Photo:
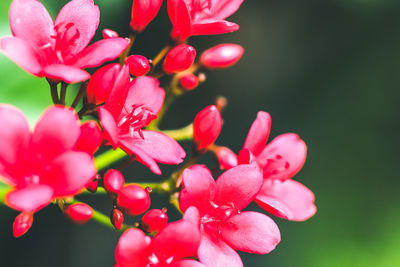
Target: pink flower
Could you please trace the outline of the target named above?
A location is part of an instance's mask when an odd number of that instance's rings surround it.
[[[142,32],[149,23],[154,19],[158,12],[162,4],[162,0],[133,0],[133,2],[131,18],[130,26],[133,31],[138,33]]]
[[[156,131],[141,130],[146,126],[155,118],[160,110],[164,100],[165,94],[164,90],[160,88],[158,80],[148,76],[139,77],[130,82],[128,67],[126,65],[119,74],[109,95],[105,105],[99,109],[100,119],[104,129],[106,139],[112,144],[114,148],[120,147],[128,153],[136,155],[139,161],[149,167],[155,174],[162,174],[156,162],[167,164],[180,164],[185,156],[185,152],[177,142],[164,134]]]
[[[79,150],[76,146],[81,134],[80,123],[74,110],[56,106],[48,108],[37,123],[32,133],[25,117],[18,109],[1,103],[0,108],[0,152],[0,177],[2,181],[10,185],[12,189],[5,197],[6,204],[14,209],[29,213],[35,212],[49,204],[53,199],[65,197],[74,195],[84,188],[96,173],[92,156],[85,151]]]
[[[261,187],[263,178],[257,166],[245,164],[232,168],[224,173],[215,181],[206,167],[201,165],[194,165],[183,172],[183,188],[180,195],[180,207],[184,212],[193,206],[199,209],[201,229],[201,242],[198,251],[198,256],[201,262],[208,266],[220,267],[231,266],[229,267],[243,266],[241,259],[235,250],[259,254],[266,254],[273,250],[280,241],[280,233],[276,224],[266,215],[256,212],[241,210],[247,207],[254,199]]]
[[[127,230],[121,237],[118,243],[115,254],[117,266],[122,267],[148,267],[146,266],[163,267],[167,266],[174,267],[205,267],[204,265],[196,261],[187,258],[196,256],[197,249],[200,243],[199,216],[198,211],[192,206],[185,214],[182,220],[175,222],[169,224],[152,239],[144,234],[141,230],[133,228]]]
[[[171,34],[172,39],[176,41],[183,41],[193,35],[212,35],[226,33],[235,31],[239,29],[239,25],[225,20],[225,19],[235,13],[240,6],[243,0],[199,0],[195,1],[191,0],[167,0],[168,13],[173,27]]]
[[[267,145],[266,144],[269,136],[271,124],[271,118],[269,114],[261,111],[257,115],[256,119],[253,123],[244,144],[243,149],[239,155],[239,163],[248,163],[252,161],[256,162],[262,171],[264,179],[263,185],[256,198],[256,203],[269,212],[279,217],[294,221],[303,221],[314,215],[316,211],[314,195],[308,188],[296,181],[290,179],[300,171],[306,159],[307,148],[305,143],[296,134],[290,133],[280,135]]]
[[[68,83],[75,83],[89,79],[90,75],[82,69],[97,66],[109,60],[113,60],[121,54],[130,42],[122,38],[111,38],[98,41],[87,47],[94,35],[99,23],[99,10],[92,0],[73,0],[69,2],[61,9],[54,23],[44,6],[38,0],[13,0],[9,13],[10,25],[13,37],[5,37],[0,40],[0,50],[18,65],[26,71],[38,77],[46,77],[56,80],[63,80]]]

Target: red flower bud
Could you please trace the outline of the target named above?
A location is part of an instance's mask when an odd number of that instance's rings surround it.
[[[121,67],[118,63],[114,63],[105,66],[99,69],[94,73],[89,82],[87,89],[87,99],[90,104],[94,105],[98,105],[104,103],[107,98],[121,69]]]
[[[104,29],[102,32],[103,38],[106,39],[115,38],[119,37],[118,33],[115,32],[115,31],[108,29]]]
[[[81,151],[87,152],[89,154],[93,155],[100,145],[102,141],[102,133],[100,128],[96,121],[87,121],[82,124],[81,123],[80,131],[80,135],[76,145],[75,144],[75,149]]]
[[[220,168],[220,169],[224,170],[225,169],[229,169],[235,166],[237,166],[238,162],[238,158],[236,154],[233,151],[226,147],[222,146],[218,147],[216,147],[213,151],[219,162]]]
[[[143,217],[141,223],[145,231],[150,232],[157,232],[159,231],[167,225],[168,221],[168,217],[166,213],[159,209],[152,209],[147,212]]]
[[[135,184],[131,184],[121,189],[117,197],[117,204],[122,210],[128,214],[133,216],[141,214],[148,210],[151,202],[149,194],[146,190],[139,186]]]
[[[123,214],[119,209],[115,208],[114,208],[111,213],[111,219],[110,217],[111,222],[116,229],[119,230],[121,229],[122,224],[124,220],[124,218]]]
[[[133,2],[130,26],[134,32],[139,32],[143,31],[146,26],[154,19],[158,12],[161,6],[162,2],[162,0],[134,0]]]
[[[125,62],[128,64],[130,73],[134,76],[142,76],[148,73],[150,69],[150,65],[148,59],[145,57],[141,55],[132,55],[128,57]]]
[[[197,87],[199,82],[197,76],[193,74],[189,74],[182,76],[179,81],[179,83],[182,89],[186,91],[188,91],[192,90]]]
[[[21,212],[15,219],[13,225],[13,236],[17,238],[23,235],[31,228],[33,221],[33,213]]]
[[[91,219],[93,215],[93,211],[91,207],[88,205],[84,203],[78,203],[70,205],[69,205],[65,211],[66,215],[73,221],[76,223],[81,224],[87,223]]]
[[[163,66],[163,70],[167,73],[174,73],[183,71],[189,68],[193,63],[195,59],[196,55],[196,53],[195,48],[189,45],[185,44],[181,44],[173,48],[167,55],[164,61]]]
[[[98,184],[98,180],[93,180],[89,182],[86,187],[87,190],[93,193],[96,193],[97,192]]]
[[[244,51],[242,46],[235,44],[221,44],[208,49],[201,54],[200,60],[201,64],[207,68],[213,69],[218,68],[226,68],[231,66],[238,62],[242,56]]]
[[[209,145],[213,144],[219,135],[222,127],[222,119],[219,111],[215,105],[210,105],[198,113],[194,120],[193,129],[194,130],[193,137],[196,148],[199,151],[206,149]]]
[[[104,187],[107,191],[117,193],[123,188],[125,182],[124,177],[120,171],[112,169],[109,169],[104,176]]]

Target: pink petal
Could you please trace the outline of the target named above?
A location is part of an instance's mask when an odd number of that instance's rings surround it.
[[[104,107],[111,113],[115,120],[118,120],[125,103],[129,90],[130,79],[129,70],[128,66],[124,65],[119,73],[109,94]]]
[[[6,204],[12,208],[19,211],[30,212],[35,212],[51,203],[51,200],[53,196],[53,192],[52,188],[46,185],[32,185],[21,189],[18,189],[8,192],[5,198]]]
[[[32,138],[32,142],[36,152],[42,154],[46,159],[50,160],[62,153],[68,150],[73,149],[78,139],[80,132],[80,127],[79,120],[74,110],[60,106],[52,106],[44,112],[36,125]]]
[[[275,179],[280,179],[282,180],[291,178],[301,169],[305,162],[307,151],[307,147],[303,140],[300,139],[298,135],[291,133],[283,134],[277,137],[265,147],[263,151],[256,157],[263,171],[264,178]]]
[[[214,180],[209,169],[203,165],[194,165],[189,168],[185,169],[182,175],[183,179],[183,188],[180,194],[180,207],[182,211],[186,211],[190,206],[194,206],[198,208],[201,214],[206,214],[212,209],[210,201],[214,201],[215,189],[216,185]]]
[[[55,23],[56,27],[59,25],[73,23],[79,32],[79,36],[73,48],[73,50],[69,51],[72,54],[77,54],[87,46],[94,35],[99,23],[100,14],[98,6],[94,5],[93,0],[72,0],[65,5],[60,11],[56,18]]]
[[[55,43],[51,36],[54,36],[54,28],[52,19],[44,6],[38,0],[13,0],[10,7],[9,14],[10,25],[13,35],[26,41],[30,44],[37,48],[39,48]]]
[[[95,67],[100,65],[107,61],[113,60],[120,56],[121,53],[126,49],[129,44],[129,40],[122,38],[112,38],[100,40],[94,43],[83,50],[78,56],[78,60],[74,65],[80,68],[86,68]]]
[[[44,68],[43,71],[43,75],[49,78],[57,80],[62,80],[70,84],[75,83],[76,83],[88,80],[90,78],[90,74],[83,70],[79,68],[73,66],[58,64],[52,64],[54,65],[49,65]]]
[[[221,228],[221,234],[227,243],[234,249],[250,253],[261,254],[265,254],[271,252],[281,240],[280,232],[278,227],[272,219],[261,213],[250,211],[245,211],[229,219]]]
[[[42,67],[40,62],[40,58],[35,49],[26,41],[22,39],[13,37],[5,37],[0,39],[0,46],[1,52],[7,56],[13,61],[20,67],[26,71],[32,74],[37,76],[41,76]]]
[[[187,7],[185,1],[179,0],[168,0],[167,3],[168,14],[170,19],[173,26],[173,29],[171,33],[171,38],[176,41],[183,41],[187,39],[191,34],[191,20],[188,8]]]
[[[256,119],[253,123],[250,129],[243,147],[243,149],[248,149],[256,156],[262,151],[266,144],[270,133],[271,123],[271,117],[267,112],[259,111]]]
[[[256,195],[259,191],[261,187],[263,179],[261,173],[257,167],[254,165],[243,164],[232,168],[224,172],[216,181],[216,186],[215,203],[220,205],[233,204],[237,210],[241,210],[245,208],[249,204],[253,201]]]
[[[151,77],[143,76],[144,77],[139,77],[133,80],[129,88],[129,92],[126,101],[126,106],[130,107],[136,104],[143,104],[147,107],[150,107],[153,113],[157,114],[160,110],[163,104],[165,95],[165,91],[159,86],[159,81],[156,79]]]
[[[130,228],[124,232],[119,241],[115,252],[115,256],[118,266],[123,267],[141,267],[146,266],[149,262],[148,257],[150,256],[151,250],[150,251],[151,238],[145,235],[140,229]]]
[[[244,0],[211,0],[212,12],[212,17],[218,19],[224,19],[230,16],[237,11]]]
[[[96,121],[87,121],[80,125],[80,134],[79,138],[75,147],[76,150],[85,152],[91,155],[93,155],[99,147],[101,145],[102,139],[102,133]]]
[[[316,207],[314,203],[315,199],[312,191],[297,181],[291,180],[279,181],[281,180],[271,180],[267,179],[264,183],[261,190],[256,198],[256,203],[269,212],[279,217],[293,221],[302,221],[306,220],[314,215],[316,211]]]
[[[99,105],[103,103],[107,100],[109,94],[114,84],[117,77],[121,70],[121,65],[117,63],[113,63],[105,66],[97,70],[92,76],[88,84],[86,96],[89,103],[95,105]]]
[[[51,187],[54,191],[54,197],[60,197],[73,195],[84,189],[90,180],[95,176],[96,172],[93,160],[91,156],[84,152],[76,152],[70,151],[64,153],[53,160],[43,176],[41,182]]]
[[[228,245],[222,240],[203,232],[201,241],[200,246],[198,250],[198,256],[200,261],[207,266],[220,267],[244,267],[240,257],[237,252]]]
[[[191,35],[214,35],[232,32],[236,31],[240,28],[239,25],[234,23],[223,20],[217,20],[212,19],[208,20],[202,21],[199,23],[193,24],[191,30]]]
[[[114,118],[109,111],[102,106],[102,107],[99,108],[99,115],[100,121],[104,131],[104,138],[109,141],[112,145],[115,150],[118,146],[119,137],[118,136],[118,129]]]
[[[171,267],[207,267],[201,263],[194,260],[180,260],[175,262],[173,262]]]
[[[139,32],[143,31],[146,26],[154,19],[158,12],[162,4],[162,0],[135,0],[133,2],[131,18],[130,26],[134,32]]]

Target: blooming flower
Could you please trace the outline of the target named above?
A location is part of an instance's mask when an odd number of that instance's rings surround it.
[[[229,267],[243,266],[241,259],[235,250],[239,250],[252,253],[265,254],[273,250],[280,241],[280,232],[273,220],[261,213],[241,210],[253,201],[261,187],[263,178],[256,165],[244,164],[232,168],[224,173],[215,181],[206,167],[201,165],[194,165],[183,172],[183,188],[180,195],[180,208],[185,212],[192,206],[196,207],[200,212],[201,242],[198,251],[198,256],[201,262],[208,266],[220,267],[231,266]]]
[[[0,179],[12,187],[5,198],[6,204],[14,209],[29,213],[35,212],[47,205],[54,199],[74,195],[84,188],[87,183],[93,178],[96,173],[92,156],[85,151],[77,149],[76,145],[79,141],[81,131],[77,115],[72,109],[56,106],[48,108],[37,123],[32,133],[26,119],[19,110],[9,105],[1,104],[0,109],[0,153]]]
[[[99,112],[101,122],[104,128],[105,138],[110,141],[114,148],[120,147],[128,153],[136,155],[139,161],[149,167],[155,174],[162,174],[156,162],[167,164],[177,164],[181,163],[186,153],[176,141],[162,133],[156,131],[142,130],[142,128],[148,125],[157,115],[160,110],[164,100],[165,94],[164,90],[159,87],[159,81],[153,78],[145,76],[139,77],[130,82],[129,72],[126,65],[121,71],[115,82],[104,107],[100,107]]]
[[[235,31],[239,29],[239,25],[225,20],[228,17],[235,13],[244,0],[168,0],[167,4],[169,17],[173,26],[173,29],[170,36],[176,41],[183,41],[193,35],[212,35],[226,33]]]
[[[200,243],[199,216],[198,212],[195,207],[191,207],[186,212],[182,220],[175,222],[169,224],[152,239],[144,234],[140,229],[131,228],[124,232],[119,241],[116,250],[115,255],[118,267],[148,267],[146,266],[163,267],[167,266],[174,267],[204,267],[204,265],[194,260],[184,258],[196,256],[197,249]]]
[[[73,0],[69,2],[61,9],[54,23],[44,6],[38,0],[13,0],[9,13],[10,25],[13,37],[3,37],[0,41],[0,47],[1,51],[27,72],[39,77],[47,77],[56,80],[63,80],[68,83],[74,83],[86,80],[91,76],[82,68],[94,67],[119,56],[130,43],[123,38],[111,38],[98,41],[87,47],[94,35],[99,23],[99,10],[92,0]]]

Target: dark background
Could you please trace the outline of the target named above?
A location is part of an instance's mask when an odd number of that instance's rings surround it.
[[[236,152],[241,148],[247,132],[258,110],[268,111],[273,118],[271,138],[286,132],[297,132],[308,144],[308,158],[303,170],[295,177],[315,192],[318,213],[307,222],[295,223],[274,218],[281,230],[282,241],[274,252],[264,256],[242,254],[245,266],[314,267],[346,266],[375,267],[400,266],[399,192],[399,113],[398,108],[400,75],[400,3],[395,0],[314,0],[293,1],[285,0],[246,0],[238,12],[228,20],[241,24],[241,30],[235,33],[217,36],[192,38],[191,43],[200,51],[222,42],[240,43],[245,49],[245,55],[234,68],[208,73],[206,82],[193,92],[181,97],[169,111],[162,125],[164,129],[184,126],[192,120],[197,112],[212,102],[216,95],[225,95],[230,102],[224,113],[224,128],[217,143],[229,146]],[[17,239],[12,238],[12,223],[17,212],[0,205],[0,266],[58,266],[62,267],[111,266],[115,263],[113,254],[118,238],[118,234],[93,222],[79,227],[66,220],[57,207],[49,206],[35,215],[34,225],[24,237]],[[35,78],[21,70],[5,56],[0,56],[0,102],[12,103],[23,109],[33,123],[51,101],[44,79]],[[135,42],[133,52],[152,57],[166,44],[170,28],[165,2],[159,16]],[[103,28],[111,28],[126,37],[129,23],[131,0],[99,0],[101,19],[97,39]],[[0,35],[9,35],[8,14],[9,0],[3,0],[0,5]],[[107,213],[110,205],[102,196],[89,196],[83,199]],[[150,171],[135,165],[126,172],[128,178],[150,177]],[[54,17],[66,1],[42,1]]]

